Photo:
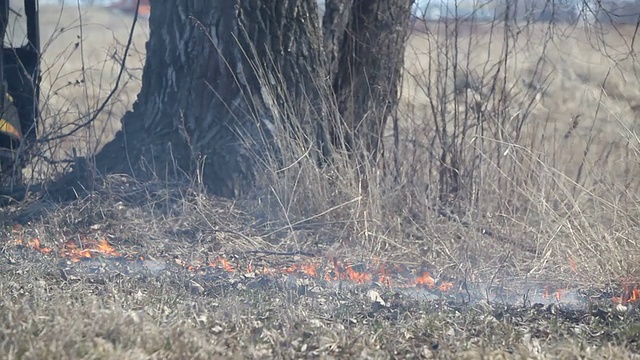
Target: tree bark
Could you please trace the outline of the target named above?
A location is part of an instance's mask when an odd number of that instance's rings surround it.
[[[225,196],[237,196],[253,182],[255,166],[253,154],[263,154],[269,146],[263,140],[273,136],[271,124],[290,114],[274,114],[272,109],[286,103],[291,112],[307,118],[298,121],[310,121],[318,117],[309,105],[319,82],[323,79],[319,22],[313,0],[292,1],[282,0],[151,0],[152,12],[150,19],[150,38],[147,44],[147,59],[143,73],[142,88],[132,112],[125,114],[122,131],[96,156],[97,169],[103,173],[123,172],[143,176],[170,177],[193,174],[201,165],[202,175],[211,192]],[[271,84],[276,89],[287,89],[287,93],[266,91]],[[251,139],[249,147],[242,139]]]
[[[354,0],[325,0],[325,12],[323,16],[323,34],[325,54],[327,59],[328,71],[328,75],[332,80],[338,71],[338,66],[346,28],[351,14],[352,5]]]
[[[398,94],[404,62],[404,54],[412,0],[399,0],[371,1],[357,0],[353,2],[348,24],[341,45],[336,74],[333,83],[333,88],[336,95],[340,114],[344,122],[331,128],[333,132],[347,129],[346,136],[343,140],[348,150],[365,151],[370,160],[376,161],[381,152],[383,132],[389,117],[394,115],[398,101]]]
[[[365,149],[376,155],[380,146],[380,139],[386,120],[395,108],[411,0],[327,0],[321,29],[314,0],[151,0],[150,33],[141,91],[133,108],[122,120],[122,131],[96,155],[96,169],[103,173],[128,173],[140,177],[170,178],[200,174],[210,192],[229,197],[238,196],[254,182],[257,166],[255,154],[273,154],[274,128],[301,130],[305,138],[317,141],[314,149],[320,158],[329,156],[325,127],[329,126],[335,141],[343,126],[349,135],[349,148],[354,149],[353,137],[360,139]],[[341,116],[330,116],[325,112],[327,94],[337,100]],[[330,125],[328,119],[339,118]]]

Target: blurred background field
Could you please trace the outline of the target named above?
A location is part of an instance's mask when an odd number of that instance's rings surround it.
[[[68,2],[65,6],[41,4],[41,19],[42,67],[41,100],[42,117],[40,136],[44,145],[43,154],[50,160],[58,161],[70,158],[74,148],[79,155],[94,154],[107,141],[111,139],[120,127],[120,120],[126,111],[130,109],[140,89],[145,43],[148,36],[148,23],[146,19],[138,19],[125,63],[123,58],[132,26],[133,15],[95,6],[78,6]],[[64,171],[65,164],[52,164],[48,161],[41,161],[32,168],[37,170],[33,175],[37,178],[47,177],[53,172]],[[116,82],[124,62],[124,68],[117,87]]]

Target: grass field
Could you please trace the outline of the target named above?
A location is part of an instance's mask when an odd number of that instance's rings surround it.
[[[631,50],[634,29],[535,25],[507,29],[501,26],[431,23],[426,32],[413,34],[409,42],[398,126],[399,147],[395,151],[391,129],[388,154],[396,155],[394,184],[379,180],[380,188],[366,195],[352,183],[328,184],[323,174],[300,181],[284,203],[276,191],[259,199],[231,201],[212,198],[190,184],[140,183],[122,176],[109,176],[94,195],[65,205],[33,200],[0,209],[0,312],[4,325],[0,335],[0,356],[10,359],[79,358],[103,359],[266,358],[587,358],[632,358],[640,352],[637,303],[617,305],[608,298],[621,295],[625,280],[633,287],[640,275],[638,164],[637,112],[640,107],[640,80]],[[90,156],[115,135],[122,115],[130,108],[139,90],[148,28],[145,20],[138,23],[119,89],[105,102],[117,78],[132,18],[96,9],[42,7],[44,137],[52,138],[43,153],[54,159],[68,158],[73,149]],[[244,267],[288,266],[303,263],[307,252],[318,258],[375,261],[429,271],[438,283],[451,282],[458,292],[468,283],[526,278],[559,288],[606,294],[600,300],[575,307],[556,305],[466,303],[446,297],[421,301],[402,292],[374,284],[330,286],[307,273],[293,280],[287,272],[234,271],[210,276],[185,266],[221,257]],[[89,243],[106,239],[125,258],[157,259],[168,265],[161,271],[111,269],[118,261],[97,252]],[[433,206],[456,177],[462,185],[446,215]],[[72,243],[85,248],[93,262],[74,262],[63,255]],[[31,171],[38,178],[50,176],[66,164],[46,165],[40,159]],[[104,104],[93,123],[83,126]],[[73,136],[55,139],[73,130]]]
[[[175,187],[165,199],[149,199],[144,206],[122,202],[118,194],[104,193],[68,205],[40,204],[4,214],[23,226],[6,227],[0,260],[0,313],[4,324],[0,336],[0,353],[6,359],[79,358],[103,359],[264,358],[449,358],[453,359],[556,358],[628,358],[639,350],[638,312],[632,307],[615,306],[606,300],[575,308],[562,305],[534,305],[476,302],[471,304],[447,299],[423,300],[375,284],[361,285],[346,282],[336,287],[305,276],[293,280],[285,274],[265,276],[249,272],[191,271],[182,265],[202,258],[223,255],[233,264],[253,263],[255,267],[300,261],[295,255],[249,254],[250,249],[267,247],[253,219],[239,209],[241,204],[230,202],[202,203],[202,199],[179,196],[181,188]],[[76,263],[60,256],[63,246],[76,239],[109,239],[118,251],[166,261],[166,268],[120,266],[107,255]],[[53,249],[51,253],[35,251],[25,240],[37,238]],[[316,246],[319,256],[323,256],[322,246]],[[154,191],[148,184],[139,190]]]

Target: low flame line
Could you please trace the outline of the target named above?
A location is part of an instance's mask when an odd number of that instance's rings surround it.
[[[445,292],[451,291],[454,287],[453,282],[435,280],[429,272],[424,271],[418,275],[412,275],[411,271],[405,267],[397,265],[392,265],[393,273],[402,277],[397,278],[389,274],[386,265],[377,258],[372,259],[373,268],[365,267],[365,271],[358,271],[359,265],[346,264],[331,256],[328,263],[334,266],[328,269],[326,264],[312,261],[275,268],[271,268],[264,264],[261,269],[255,267],[251,261],[247,265],[246,273],[260,273],[264,275],[286,274],[303,275],[318,279],[323,279],[329,281],[350,281],[356,283],[365,284],[376,282],[388,287],[406,288],[418,287]],[[96,241],[79,242],[81,247],[73,241],[66,242],[60,246],[58,253],[61,257],[69,259],[74,262],[95,257],[99,255],[112,257],[123,256],[104,239]],[[618,297],[611,297],[611,301],[618,304],[624,304],[640,302],[640,288],[638,282],[625,280],[623,287],[622,295]],[[42,246],[38,237],[26,242],[20,239],[15,240],[14,244],[21,245],[44,254],[55,254],[52,248]],[[223,257],[219,257],[208,263],[208,267],[218,268],[228,272],[235,272],[238,267],[234,267],[231,262]],[[552,297],[559,301],[567,294],[568,289],[557,289],[553,290],[549,287],[545,287],[543,296],[547,299]],[[197,271],[207,267],[203,263],[193,265],[184,263],[176,258],[176,263],[191,271]],[[571,267],[575,270],[575,263],[569,258]]]

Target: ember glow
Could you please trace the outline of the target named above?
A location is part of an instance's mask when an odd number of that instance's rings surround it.
[[[27,245],[31,248],[37,251],[47,254],[52,252],[54,250],[50,249],[52,248],[42,247],[39,239],[38,238],[34,238],[33,240],[28,242]]]
[[[84,259],[91,259],[99,256],[116,257],[122,256],[113,246],[109,244],[107,240],[103,239],[96,241],[85,239],[80,239],[79,241],[71,240],[65,242],[59,247],[58,254],[63,258],[69,259],[73,262],[78,262]],[[56,252],[50,247],[43,247],[39,238],[34,238],[33,240],[25,241],[19,239],[14,241],[14,244],[18,245],[22,245],[44,254],[52,254]]]
[[[301,275],[316,279],[328,281],[344,281],[361,284],[377,283],[389,287],[398,287],[403,288],[418,287],[445,292],[454,288],[453,283],[446,281],[437,281],[426,271],[422,272],[417,275],[412,274],[408,269],[400,269],[398,265],[391,275],[386,266],[376,259],[372,262],[373,266],[356,265],[346,263],[334,258],[326,259],[315,259],[289,265],[271,266],[264,264],[258,267],[249,262],[245,269],[231,265],[229,261],[222,256],[207,262],[207,267],[201,266],[186,265],[180,260],[176,259],[176,263],[192,271],[202,271],[206,267],[218,269],[230,272],[238,272],[248,275],[275,275],[279,274],[296,275]]]
[[[561,301],[563,297],[567,292],[569,290],[565,289],[557,289],[553,290],[548,286],[546,286],[544,291],[544,295],[543,295],[545,299],[549,299],[553,297],[556,301]]]
[[[249,277],[260,275],[268,276],[285,275],[304,277],[332,282],[341,281],[357,284],[371,284],[375,283],[390,289],[421,289],[431,291],[436,294],[454,293],[457,289],[453,282],[435,277],[430,272],[422,270],[414,271],[403,265],[385,263],[376,258],[358,263],[350,263],[331,257],[310,258],[292,263],[282,264],[282,260],[277,264],[261,260],[258,265],[251,260],[247,263],[243,261],[232,261],[222,256],[189,263],[181,259],[174,259],[176,265],[193,272],[199,272],[214,269],[218,271],[243,274]],[[85,238],[71,239],[59,245],[57,251],[50,247],[44,246],[39,238],[26,241],[19,239],[11,241],[15,245],[22,246],[46,255],[57,255],[72,262],[79,262],[101,257],[113,257],[145,261],[143,256],[130,253],[123,254],[115,249],[106,239],[93,240]],[[640,303],[640,281],[625,280],[621,282],[623,288],[621,296],[611,297],[612,302],[618,304]],[[561,303],[569,295],[575,296],[575,290],[546,286],[537,288],[542,290],[541,298]],[[569,258],[572,270],[576,271],[574,262]]]
[[[99,255],[114,257],[121,256],[104,238],[96,242],[92,241],[81,241],[79,246],[75,241],[71,241],[64,243],[60,250],[60,255],[65,258],[67,258],[74,262],[82,261],[82,259],[93,258]]]
[[[227,260],[223,258],[219,257],[216,261],[213,261],[209,263],[209,267],[219,267],[225,270],[230,272],[234,272],[235,270]]]
[[[416,285],[423,285],[431,289],[436,288],[441,291],[445,292],[451,290],[453,287],[453,283],[448,282],[444,282],[438,285],[437,286],[435,280],[431,277],[429,273],[425,272],[416,279]]]
[[[632,284],[625,281],[622,297],[613,297],[612,300],[614,303],[621,304],[636,303],[640,302],[640,286],[637,284]]]

